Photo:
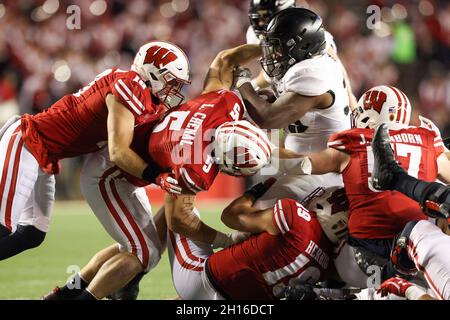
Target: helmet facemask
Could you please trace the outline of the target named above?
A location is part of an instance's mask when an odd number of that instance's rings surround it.
[[[168,109],[175,107],[179,105],[183,102],[185,97],[181,92],[184,85],[189,84],[191,82],[179,78],[172,74],[170,71],[162,69],[162,73],[156,81],[150,81],[152,88],[152,93],[157,96],[161,103],[163,103],[166,107]],[[160,82],[156,86],[155,91],[153,85],[156,82]],[[154,74],[151,74],[151,78],[153,79]]]
[[[263,69],[268,76],[274,78],[279,78],[283,77],[291,65],[297,61],[284,52],[282,44],[280,39],[264,37],[261,43],[262,53],[262,57],[260,61]]]

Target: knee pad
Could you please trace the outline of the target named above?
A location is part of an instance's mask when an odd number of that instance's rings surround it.
[[[16,230],[11,236],[16,240],[18,244],[21,248],[23,250],[29,249],[37,247],[44,241],[46,234],[45,232],[39,230],[35,227],[30,225],[18,225]]]

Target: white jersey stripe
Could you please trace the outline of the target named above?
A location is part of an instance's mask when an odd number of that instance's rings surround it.
[[[289,232],[290,230],[290,229],[288,225],[285,217],[283,207],[282,209],[282,204],[281,200],[278,200],[279,213],[281,218],[281,220],[285,228],[286,232]]]
[[[307,263],[311,260],[303,254],[299,254],[293,262],[286,266],[282,268],[280,268],[274,271],[270,271],[263,274],[263,276],[267,284],[271,286],[275,284],[280,280],[287,276],[295,274],[297,272],[307,264]]]
[[[278,214],[278,207],[277,204],[274,208],[274,213],[275,221],[277,225],[278,228],[283,235],[285,232],[284,228],[283,227],[280,222],[280,220]]]
[[[119,86],[117,82],[115,85],[115,87],[116,89],[122,97],[129,105],[137,115],[141,115],[142,113],[126,95]]]
[[[117,80],[129,95],[138,105],[144,112],[145,108],[141,101],[134,95],[129,87],[124,83],[122,79]]]

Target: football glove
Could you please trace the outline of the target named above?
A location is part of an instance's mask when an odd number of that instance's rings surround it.
[[[171,173],[162,173],[157,176],[155,180],[155,183],[160,186],[161,189],[166,192],[173,195],[177,195],[181,194],[182,188],[178,185],[178,181],[173,177]]]
[[[233,69],[233,87],[237,89],[239,89],[243,84],[247,83],[251,83],[252,74],[248,68],[244,68],[237,66]]]
[[[377,293],[381,294],[382,298],[388,295],[389,294],[393,294],[397,296],[404,297],[406,298],[406,292],[409,288],[413,286],[413,284],[402,278],[398,277],[393,277],[383,282],[377,290]]]

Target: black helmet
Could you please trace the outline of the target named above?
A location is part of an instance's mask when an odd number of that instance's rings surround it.
[[[279,12],[273,16],[263,33],[261,44],[263,55],[261,62],[263,68],[267,75],[271,77],[281,78],[292,65],[296,63],[322,53],[326,46],[324,30],[322,23],[322,19],[314,12],[304,8],[289,8]]]
[[[260,34],[262,32],[272,16],[278,12],[287,8],[295,6],[295,0],[251,0],[249,14],[250,23],[254,30],[256,34]]]

